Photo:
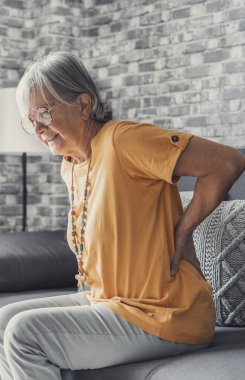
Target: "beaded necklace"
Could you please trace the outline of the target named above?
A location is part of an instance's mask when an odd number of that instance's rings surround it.
[[[74,196],[73,175],[75,162],[73,162],[72,169],[72,173],[71,196],[71,216],[72,234],[75,253],[77,258],[78,266],[78,273],[74,276],[77,281],[77,288],[84,290],[84,284],[86,277],[83,268],[83,252],[85,251],[84,236],[87,218],[87,195],[88,191],[87,191],[90,166],[92,154],[91,153],[89,161],[87,175],[84,190],[83,208],[81,217],[82,223],[81,221],[80,240],[80,246],[79,244],[80,253],[78,249],[78,244],[77,240],[75,211]]]

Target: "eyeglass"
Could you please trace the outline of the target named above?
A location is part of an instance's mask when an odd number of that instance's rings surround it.
[[[21,121],[21,125],[22,127],[28,134],[33,135],[35,134],[35,126],[34,124],[35,120],[47,127],[51,122],[52,121],[52,117],[51,112],[63,103],[59,103],[59,104],[53,107],[48,108],[44,107],[41,107],[35,110],[34,114],[34,118],[30,119],[29,117],[24,117]]]

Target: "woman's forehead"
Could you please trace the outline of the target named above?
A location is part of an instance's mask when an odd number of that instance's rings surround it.
[[[32,90],[29,95],[29,110],[32,110],[41,107],[50,107],[54,105],[57,101],[55,97],[47,91],[43,90],[42,92],[40,89],[34,89],[36,90]]]

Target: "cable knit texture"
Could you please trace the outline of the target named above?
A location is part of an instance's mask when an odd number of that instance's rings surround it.
[[[212,292],[216,309],[216,325],[223,326],[245,326],[245,200],[232,200],[230,201],[223,201],[193,232],[193,239],[197,256],[200,261],[201,268],[207,280],[212,286]],[[188,205],[194,193],[190,191],[188,192],[180,192],[184,211]]]

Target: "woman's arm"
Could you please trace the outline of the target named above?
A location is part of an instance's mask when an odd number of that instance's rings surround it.
[[[175,255],[171,263],[171,274],[175,275],[178,269],[179,263],[183,258],[193,263],[197,267],[199,262],[193,252],[192,235],[194,230],[225,198],[229,190],[233,184],[241,175],[245,169],[245,157],[236,149],[195,136],[193,137],[188,145],[181,155],[177,162],[174,172],[174,176],[194,176],[198,177],[195,185],[193,197],[181,218],[175,228],[175,246],[176,248]],[[192,246],[192,249],[186,249],[187,246]]]

